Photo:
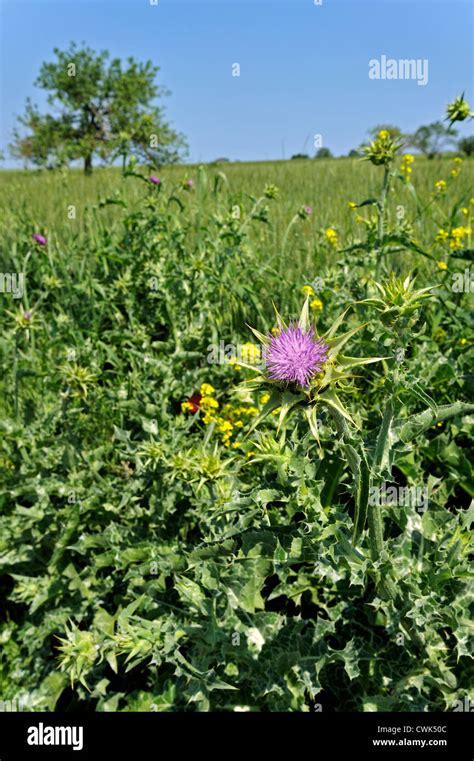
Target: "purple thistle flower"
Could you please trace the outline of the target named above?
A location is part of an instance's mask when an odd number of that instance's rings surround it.
[[[47,244],[47,239],[43,236],[41,234],[35,233],[32,235],[32,239],[39,244],[43,246]]]
[[[186,182],[187,187],[191,189],[193,187],[193,183],[194,184],[192,179],[188,179]]]
[[[154,175],[151,175],[149,178],[150,183],[157,185],[161,184],[161,179]]]
[[[32,315],[31,312],[32,311],[25,311],[23,314],[23,318],[25,321],[29,321],[30,320]]]
[[[307,215],[310,216],[313,212],[313,208],[309,205],[305,205],[303,208]]]
[[[270,336],[270,345],[264,349],[264,358],[271,379],[288,382],[296,382],[301,386],[309,386],[310,377],[320,371],[322,366],[327,359],[328,347],[323,339],[316,339],[313,327],[305,332],[297,325],[290,325],[287,329],[280,329],[279,334]]]

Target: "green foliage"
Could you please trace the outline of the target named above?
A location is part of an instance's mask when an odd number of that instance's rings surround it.
[[[328,204],[345,192],[338,218],[339,250],[323,235],[333,213],[327,206],[306,219],[299,215],[301,183],[286,171],[306,172],[305,162],[290,162],[295,169],[256,167],[252,177],[217,172],[193,169],[192,189],[181,169],[169,170],[157,189],[140,169],[107,176],[108,188],[72,221],[41,215],[18,194],[2,221],[2,265],[5,272],[26,272],[25,293],[14,305],[6,292],[1,300],[0,585],[2,591],[0,681],[1,699],[17,699],[26,710],[217,711],[405,710],[412,711],[451,710],[455,701],[472,693],[472,533],[474,484],[469,453],[472,445],[471,292],[452,290],[450,277],[465,270],[464,250],[434,239],[439,227],[460,226],[469,207],[465,178],[454,179],[443,197],[433,196],[434,170],[421,167],[415,194],[395,177],[381,206],[379,168],[357,164],[365,183],[341,188],[338,172],[348,172],[349,161],[334,170]],[[210,346],[253,342],[250,324],[264,337],[279,323],[272,300],[287,322],[299,315],[305,285],[311,292],[301,317],[329,339],[338,364],[327,368],[325,390],[308,398],[290,390],[265,398],[243,361],[209,363]],[[383,484],[399,489],[424,490],[424,501],[373,501]],[[183,410],[182,403],[204,389],[219,407],[206,423],[203,399],[197,412]],[[363,238],[347,205],[349,189],[366,222]],[[82,178],[53,176],[66,200]],[[48,246],[32,244],[32,231],[47,231]],[[372,276],[377,248],[382,252],[378,285]],[[230,441],[220,429],[223,420],[232,426]],[[435,266],[441,256],[450,264],[447,272]],[[395,216],[401,202],[409,219]],[[44,175],[14,182],[41,182]]]
[[[474,134],[463,138],[459,140],[458,145],[459,150],[467,156],[469,157],[474,154]]]
[[[156,85],[155,79],[159,69],[149,61],[140,64],[132,58],[127,59],[126,66],[118,59],[108,60],[108,51],[97,53],[86,47],[79,48],[72,42],[67,50],[55,49],[56,61],[42,64],[36,85],[48,92],[48,105],[59,115],[43,114],[28,100],[25,114],[19,121],[27,131],[26,136],[16,129],[12,151],[13,155],[41,167],[60,167],[79,159],[83,161],[85,173],[91,173],[94,155],[108,161],[122,156],[124,163],[130,154],[156,165],[177,160],[184,142],[165,121],[161,109],[153,105],[154,99],[167,93]]]
[[[320,147],[316,153],[315,158],[320,159],[331,158],[332,154],[329,148],[325,147]]]
[[[427,125],[421,125],[409,139],[409,144],[431,159],[440,154],[445,146],[449,145],[454,143],[457,132],[451,125],[445,126],[440,120]]]

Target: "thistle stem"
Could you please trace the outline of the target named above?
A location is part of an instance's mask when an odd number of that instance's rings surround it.
[[[378,208],[379,213],[378,224],[378,237],[376,255],[376,260],[375,279],[378,280],[380,276],[380,272],[382,260],[382,244],[384,232],[384,219],[386,200],[388,191],[390,174],[390,169],[388,165],[384,165],[384,176],[380,200]]]

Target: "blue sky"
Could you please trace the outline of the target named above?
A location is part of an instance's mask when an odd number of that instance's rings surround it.
[[[231,159],[254,160],[286,158],[297,152],[314,153],[314,134],[321,134],[323,144],[339,155],[362,142],[368,128],[382,122],[394,123],[408,131],[444,116],[445,103],[463,90],[472,102],[473,44],[473,6],[470,2],[431,0],[323,0],[320,6],[313,0],[158,0],[157,6],[143,0],[0,0],[0,146],[7,145],[17,115],[22,113],[27,95],[42,106],[46,96],[32,85],[42,62],[53,59],[52,47],[66,47],[70,41],[84,42],[96,50],[107,48],[113,56],[150,59],[161,67],[158,80],[173,92],[165,101],[168,120],[189,139],[189,161],[207,161],[224,156]],[[424,87],[413,80],[370,80],[368,60],[384,56],[395,59],[428,59],[428,82]],[[240,64],[240,77],[232,77],[232,64]],[[472,134],[472,126],[463,124],[459,134]]]

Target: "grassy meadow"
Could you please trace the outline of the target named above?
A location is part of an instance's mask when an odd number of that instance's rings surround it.
[[[47,172],[6,171],[0,172],[0,401],[0,695],[29,711],[450,711],[472,694],[472,533],[474,483],[472,471],[472,262],[473,161],[446,157],[429,161],[417,155],[411,163],[398,156],[386,168],[354,158],[165,167],[161,170],[97,168],[90,178],[75,170]],[[262,369],[262,361],[293,328],[314,353],[316,331],[321,360],[307,384]]]

